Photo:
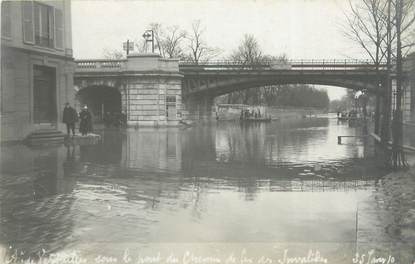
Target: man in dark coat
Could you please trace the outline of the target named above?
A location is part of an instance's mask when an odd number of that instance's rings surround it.
[[[65,123],[67,128],[67,132],[68,136],[70,135],[70,131],[72,131],[72,134],[75,135],[75,124],[78,120],[78,115],[75,109],[71,107],[69,103],[66,103],[63,112],[63,123]]]
[[[90,112],[88,110],[87,105],[86,107],[85,105],[80,114],[80,131],[83,136],[86,135],[90,132],[92,132],[92,116]]]

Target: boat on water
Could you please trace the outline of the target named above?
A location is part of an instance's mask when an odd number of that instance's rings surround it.
[[[338,115],[337,117],[339,121],[355,121],[361,118],[357,112],[356,110],[352,110],[349,112],[344,112],[338,113]]]

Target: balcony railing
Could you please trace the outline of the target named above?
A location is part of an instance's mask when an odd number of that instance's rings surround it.
[[[75,60],[76,66],[76,71],[116,71],[122,69],[125,65],[126,60],[107,60],[103,59],[105,60]]]

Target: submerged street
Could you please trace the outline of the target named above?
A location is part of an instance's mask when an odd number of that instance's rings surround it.
[[[252,0],[238,1],[148,1],[73,1],[69,0],[27,1],[4,0],[1,5],[0,170],[0,264],[415,264],[415,51],[415,0],[303,0],[281,1]]]
[[[411,235],[404,236],[399,227],[403,219],[394,218],[385,210],[373,210],[374,206],[393,204],[401,193],[383,193],[387,171],[375,164],[373,143],[370,137],[354,137],[343,139],[343,145],[337,145],[337,136],[360,136],[363,132],[361,127],[355,128],[323,115],[319,118],[284,120],[275,122],[243,125],[238,122],[221,122],[189,128],[147,128],[120,130],[110,129],[95,131],[103,137],[97,145],[77,145],[67,144],[59,146],[29,147],[22,145],[7,145],[1,148],[0,205],[1,210],[0,251],[5,259],[20,260],[62,252],[76,251],[82,257],[95,259],[97,255],[111,256],[120,261],[127,252],[136,258],[174,252],[196,252],[205,256],[228,256],[232,251],[283,257],[284,249],[300,256],[307,255],[308,250],[317,250],[332,263],[350,263],[356,252],[380,248],[379,255],[406,258],[414,253],[410,243]],[[384,227],[386,219],[389,226]]]

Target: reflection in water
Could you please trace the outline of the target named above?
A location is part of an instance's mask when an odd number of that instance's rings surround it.
[[[2,147],[1,200],[1,231],[0,235],[1,243],[10,246],[10,253],[18,252],[23,257],[38,255],[42,250],[55,251],[64,248],[72,230],[74,220],[70,213],[73,200],[71,196],[75,185],[75,180],[67,177],[65,167],[63,149],[49,148],[31,150],[22,146]]]
[[[302,164],[325,163],[344,159],[357,158],[361,158],[365,155],[362,150],[364,149],[363,143],[358,145],[354,144],[353,147],[345,147],[345,144],[341,145],[337,145],[337,136],[357,136],[362,134],[356,129],[350,129],[344,126],[329,126],[329,119],[313,119],[297,120],[299,119],[269,124],[259,124],[239,126],[237,125],[232,126],[226,125],[218,128],[216,132],[216,144],[217,160],[221,162],[234,162],[236,161],[245,162],[265,163],[272,166],[279,166],[286,163],[293,164]]]
[[[337,135],[360,135],[360,130],[322,118],[249,125],[227,123],[183,129],[177,128],[102,131],[102,140],[99,144],[86,146],[68,145],[52,148],[29,149],[23,146],[2,147],[0,188],[1,216],[0,244],[11,246],[10,255],[16,248],[32,255],[44,248],[48,252],[77,248],[90,252],[98,253],[116,250],[119,243],[136,242],[292,242],[352,242],[356,237],[356,210],[358,202],[368,196],[382,173],[374,167],[369,154],[371,145],[356,138],[344,145],[337,145]],[[101,246],[97,247],[92,242],[99,242]]]

